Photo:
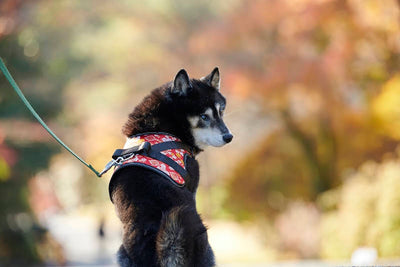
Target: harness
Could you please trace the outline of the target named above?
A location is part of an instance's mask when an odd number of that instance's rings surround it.
[[[185,180],[190,177],[186,169],[186,160],[188,156],[193,157],[192,149],[188,146],[181,142],[181,140],[174,136],[166,133],[145,133],[130,137],[127,141],[123,149],[117,149],[112,156],[112,160],[109,162],[101,173],[101,175],[114,166],[115,168],[110,181],[110,186],[113,178],[120,170],[127,167],[138,166],[154,171],[170,181],[176,186],[181,187],[185,186]],[[109,189],[111,196],[111,186]]]

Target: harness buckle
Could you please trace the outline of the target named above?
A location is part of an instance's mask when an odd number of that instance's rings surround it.
[[[145,153],[143,154],[148,154],[151,148],[151,144],[148,142],[144,142],[140,144],[140,145],[125,149],[117,149],[112,156],[113,159],[116,160],[122,160],[118,158],[121,158],[126,159],[126,157],[129,157],[133,155],[140,154]]]
[[[100,176],[105,173],[114,166],[121,165],[127,160],[131,159],[132,158],[137,154],[148,154],[151,148],[151,143],[147,142],[143,142],[138,146],[132,147],[134,148],[124,149],[117,149],[114,153],[110,162],[108,162],[103,170],[100,174]]]
[[[150,150],[151,148],[151,143],[149,142],[142,142],[144,143],[140,144],[138,151],[138,153],[142,151],[146,153],[147,155]]]

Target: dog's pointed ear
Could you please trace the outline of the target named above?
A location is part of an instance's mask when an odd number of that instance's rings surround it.
[[[184,69],[181,69],[176,75],[173,84],[173,88],[172,86],[171,92],[175,94],[186,95],[189,89],[192,87],[190,81],[189,77],[187,73]]]
[[[220,89],[220,75],[218,67],[215,67],[212,72],[208,75],[200,79],[201,81],[206,83],[210,86],[213,87],[218,90]]]

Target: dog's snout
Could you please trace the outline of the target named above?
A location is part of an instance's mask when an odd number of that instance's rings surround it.
[[[227,143],[231,142],[233,138],[233,135],[229,133],[228,134],[224,134],[223,136],[223,140]]]

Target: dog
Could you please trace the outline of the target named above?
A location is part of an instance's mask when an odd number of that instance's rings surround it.
[[[110,181],[109,190],[111,200],[115,206],[116,212],[123,225],[123,242],[117,254],[117,261],[120,266],[215,266],[215,258],[208,240],[207,231],[196,209],[195,195],[199,182],[199,165],[195,158],[207,146],[220,147],[232,141],[233,136],[223,121],[226,99],[220,92],[220,70],[216,67],[211,73],[201,79],[191,79],[183,68],[176,75],[173,81],[153,90],[129,115],[128,120],[123,127],[123,134],[127,136],[127,141],[123,150],[119,150],[119,159],[131,164],[124,165],[120,162]],[[173,147],[170,151],[180,152],[167,159],[163,152],[154,153],[158,144],[150,144],[152,140],[160,141],[164,145]],[[156,167],[144,165],[144,161],[157,163]],[[128,151],[128,159],[124,158],[122,151]],[[151,158],[150,151],[156,156]],[[156,161],[157,155],[162,159]]]

